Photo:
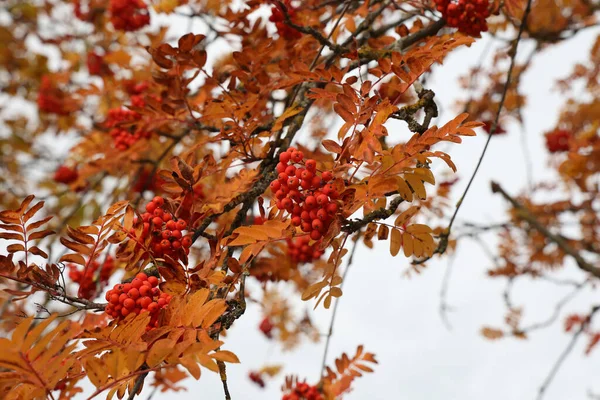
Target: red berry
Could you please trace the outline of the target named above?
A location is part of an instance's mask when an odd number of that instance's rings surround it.
[[[190,248],[192,244],[192,238],[189,236],[187,236],[183,238],[181,242],[183,247]]]
[[[145,208],[148,213],[153,213],[157,206],[155,203],[151,202],[149,202],[146,206]]]
[[[152,223],[153,223],[155,227],[161,227],[164,221],[163,221],[161,217],[160,217],[157,216],[152,219]]]
[[[139,292],[141,296],[146,296],[150,294],[151,292],[151,287],[147,286],[148,285],[144,285],[139,288]]]
[[[135,302],[133,299],[129,298],[127,298],[123,303],[123,307],[130,310],[134,308],[135,308]]]
[[[288,177],[295,176],[296,172],[296,167],[291,165],[287,167],[286,168],[285,173]]]
[[[292,154],[292,160],[297,163],[298,163],[302,160],[304,156],[302,152],[298,151]]]
[[[187,225],[186,221],[180,219],[180,220],[177,221],[177,229],[182,230],[186,229]]]
[[[314,219],[311,225],[313,229],[318,231],[321,232],[323,231],[324,226],[322,221],[318,219]],[[312,238],[312,233],[311,236]]]
[[[290,160],[291,159],[291,155],[288,152],[284,152],[280,154],[279,158],[280,162],[287,164]]]
[[[316,240],[320,239],[322,236],[322,234],[317,230],[312,230],[310,234],[311,239]]]
[[[321,175],[323,181],[327,182],[333,179],[333,175],[331,171],[324,171]]]
[[[166,224],[166,229],[173,231],[177,228],[176,223],[174,220],[169,220]]]
[[[312,196],[307,196],[307,198],[305,200],[305,204],[308,209],[311,209],[317,206],[317,201],[315,197],[311,195]]]
[[[148,279],[148,277],[145,273],[141,272],[136,275],[136,278],[141,280],[144,281]]]
[[[308,159],[307,161],[306,159],[305,165],[307,170],[313,173],[316,171],[317,163],[314,159]]]
[[[150,297],[146,296],[140,299],[140,306],[145,309],[147,309],[150,304],[152,303],[152,299]]]
[[[139,278],[134,278],[131,283],[131,287],[134,288],[139,289],[142,285],[142,280],[138,279]]]

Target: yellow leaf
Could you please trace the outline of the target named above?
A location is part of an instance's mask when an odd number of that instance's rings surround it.
[[[211,354],[209,355],[213,358],[220,361],[232,363],[240,363],[240,362],[237,356],[233,353],[229,351],[225,350],[221,350]]]
[[[218,367],[216,363],[213,359],[208,356],[204,354],[196,354],[196,358],[197,357],[200,364],[206,368],[214,372],[219,372]]]
[[[420,206],[411,206],[397,217],[394,223],[395,226],[399,226],[400,227],[402,226],[420,210]]]
[[[422,224],[412,224],[406,228],[406,231],[412,234],[423,233],[431,234],[433,231],[429,226]]]
[[[395,228],[391,230],[390,247],[390,251],[391,255],[395,257],[398,253],[402,245],[402,236],[401,232],[397,229],[396,230]]]
[[[414,242],[413,238],[409,233],[405,232],[402,235],[402,240],[404,253],[406,257],[410,257],[413,253],[413,242]]]
[[[189,373],[197,380],[200,378],[201,374],[201,370],[197,363],[190,357],[184,357],[179,359],[179,363],[188,370]]]
[[[412,202],[413,198],[413,194],[410,188],[404,179],[400,177],[396,177],[396,188],[398,191],[401,197],[408,202]]]
[[[166,338],[167,339],[161,339],[154,342],[148,353],[146,360],[146,363],[152,368],[159,365],[171,352],[176,343],[175,340],[170,339]]]

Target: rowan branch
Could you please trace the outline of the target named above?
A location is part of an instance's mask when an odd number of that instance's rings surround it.
[[[538,392],[537,400],[542,400],[545,393],[554,378],[562,365],[566,358],[570,353],[573,349],[578,339],[588,326],[591,322],[592,318],[597,311],[600,310],[600,306],[594,306],[591,312],[586,320],[582,323],[580,327],[573,335],[571,340],[567,346],[560,355],[550,371],[548,375],[539,389]]]
[[[351,233],[358,231],[363,227],[376,220],[385,219],[389,218],[390,216],[394,214],[399,206],[404,200],[403,198],[399,196],[393,199],[390,203],[389,208],[382,208],[375,210],[371,212],[361,219],[347,220],[341,228],[342,232]]]
[[[548,239],[555,243],[563,252],[571,256],[576,262],[579,268],[599,278],[600,278],[600,268],[594,266],[585,260],[574,248],[570,246],[564,238],[551,232],[543,225],[537,219],[528,209],[511,196],[496,182],[491,183],[492,192],[501,194],[517,211],[519,217],[529,223],[529,225]]]

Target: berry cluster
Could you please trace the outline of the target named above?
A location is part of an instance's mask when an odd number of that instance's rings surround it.
[[[261,322],[259,326],[259,328],[267,338],[271,339],[273,337],[272,335],[272,331],[274,327],[269,317],[265,317]]]
[[[147,81],[139,82],[139,83],[133,80],[128,80],[123,83],[125,89],[130,96],[132,105],[136,107],[143,108],[145,105],[145,101],[143,97],[144,92],[149,88],[149,84]],[[161,100],[158,97],[157,100]]]
[[[109,134],[113,138],[113,142],[116,148],[123,151],[127,149],[139,140],[150,137],[151,133],[134,127],[134,122],[140,119],[140,115],[134,111],[126,109],[117,108],[109,110],[106,125],[110,129]]]
[[[287,239],[288,248],[287,251],[288,255],[294,262],[298,263],[302,263],[311,262],[314,260],[318,259],[322,256],[324,252],[318,249],[318,242],[310,246],[310,237],[306,236],[300,236],[293,239]]]
[[[53,177],[54,181],[58,183],[69,184],[77,180],[79,175],[76,169],[68,167],[64,165],[60,165],[56,170]]]
[[[479,36],[481,32],[486,32],[488,29],[486,18],[490,16],[489,4],[489,0],[460,0],[456,1],[450,0],[434,0],[437,10],[441,12],[448,25],[448,26],[458,28],[459,31],[471,36]]]
[[[46,75],[42,76],[37,99],[37,104],[40,111],[47,113],[51,113],[59,115],[67,115],[73,110],[70,110],[65,101],[66,97],[64,93],[54,85],[50,77]]]
[[[126,31],[135,31],[140,29],[150,23],[150,16],[147,9],[147,5],[141,0],[110,0],[109,9],[111,16],[111,21],[115,29]]]
[[[151,316],[151,320],[146,328],[146,331],[158,326],[158,319],[160,310],[166,307],[172,298],[168,293],[162,293],[158,287],[159,279],[153,276],[148,277],[145,273],[139,273],[130,283],[118,284],[112,289],[107,292],[105,298],[109,302],[105,309],[106,313],[116,319],[122,319],[131,313],[138,315],[142,312],[149,312]]]
[[[71,264],[67,265],[69,272],[68,277],[74,282],[79,284],[79,296],[88,300],[96,297],[97,291],[103,287],[109,280],[115,265],[113,258],[108,255],[101,267],[99,262],[95,260],[91,262],[87,269],[80,270],[77,265]],[[97,274],[98,269],[100,269],[99,274]]]
[[[546,146],[548,150],[552,153],[568,151],[570,147],[569,143],[571,136],[571,132],[561,129],[556,130],[552,131],[545,134],[546,142]]]
[[[277,5],[272,7],[271,12],[271,16],[269,17],[269,21],[274,22],[278,31],[279,35],[287,40],[294,40],[299,39],[303,34],[285,23],[285,17],[282,9]],[[296,12],[296,8],[291,5],[291,0],[284,0],[288,16],[293,23]]]
[[[296,386],[292,392],[284,395],[281,400],[323,400],[324,398],[323,396],[315,386],[311,386],[306,383],[297,382]]]
[[[301,163],[304,157],[302,152],[292,147],[285,152],[281,153],[276,169],[279,174],[278,178],[269,184],[275,196],[277,209],[288,211],[292,216],[292,225],[301,227],[302,231],[310,234],[310,239],[319,240],[326,233],[339,208],[335,200],[339,199],[339,194],[332,184],[333,176],[332,171],[323,171],[319,177],[316,170],[317,165],[316,161],[312,159],[305,160],[304,167],[295,167],[293,163]]]
[[[175,220],[173,214],[164,208],[165,203],[163,197],[157,196],[146,205],[146,212],[142,214],[143,228],[141,240],[145,240],[151,234],[150,247],[154,256],[160,258],[166,255],[174,259],[178,259],[179,253],[183,250],[185,254],[189,254],[189,249],[192,244],[192,239],[191,234],[186,234],[187,222],[181,219]],[[129,234],[135,235],[133,227]]]
[[[87,55],[87,65],[88,71],[90,75],[95,75],[100,76],[111,75],[112,72],[109,67],[107,63],[105,62],[104,57],[90,50]]]
[[[253,382],[255,383],[262,388],[266,387],[265,386],[265,383],[259,372],[250,371],[252,372],[249,373],[249,379]]]

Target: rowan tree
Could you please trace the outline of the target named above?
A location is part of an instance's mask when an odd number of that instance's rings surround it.
[[[454,222],[481,165],[458,182],[453,176],[462,160],[451,159],[453,147],[478,134],[487,138],[478,162],[482,163],[488,146],[519,129],[526,98],[520,79],[537,55],[551,45],[576,38],[578,32],[596,26],[599,5],[589,1],[500,0],[263,0],[118,0],[26,1],[8,0],[0,11],[2,122],[0,177],[0,259],[2,331],[0,359],[0,391],[5,399],[66,399],[82,397],[84,380],[96,387],[90,397],[135,398],[145,385],[162,392],[180,390],[186,377],[200,378],[202,369],[218,373],[226,399],[231,398],[226,365],[240,362],[226,338],[248,307],[260,307],[263,318],[255,323],[264,336],[288,349],[325,337],[325,357],[344,280],[357,245],[372,248],[374,241],[389,242],[390,257],[401,257],[411,272],[422,272],[430,259],[447,257],[463,242],[491,233],[498,237],[498,254],[491,254],[490,277],[508,281],[506,328],[482,327],[482,333],[493,340],[507,335],[520,339],[560,318],[574,340],[585,335],[589,354],[600,339],[592,323],[599,304],[570,316],[561,312],[569,297],[559,301],[552,320],[526,327],[519,322],[523,309],[510,301],[510,286],[522,278],[542,279],[582,290],[600,278],[599,186],[600,152],[597,69],[600,38],[592,47],[588,64],[573,64],[573,73],[558,83],[566,101],[553,131],[527,133],[545,136],[546,149],[559,179],[516,189],[492,182],[491,191],[507,200],[507,221],[497,226]],[[358,377],[375,371],[376,356],[364,349],[357,337],[357,349],[322,367],[320,381],[308,382],[302,377],[286,376],[281,399],[338,399],[350,392]],[[502,43],[489,66],[479,66],[460,81],[470,96],[457,101],[457,107],[440,115],[435,90],[426,79],[434,71],[444,71],[444,59],[462,49],[465,53],[482,35]],[[290,311],[296,300],[311,308],[334,308],[328,333],[314,324],[309,313],[299,316]],[[281,368],[268,365],[258,371],[248,371],[248,378],[263,388]],[[560,268],[580,268],[583,280],[566,282],[553,277]],[[296,293],[291,297],[279,292],[274,282],[283,282]],[[523,56],[523,42],[534,43],[534,50]],[[245,286],[252,281],[258,289],[248,293]],[[549,191],[559,194],[560,200],[550,200]],[[185,35],[173,34],[187,24]]]

